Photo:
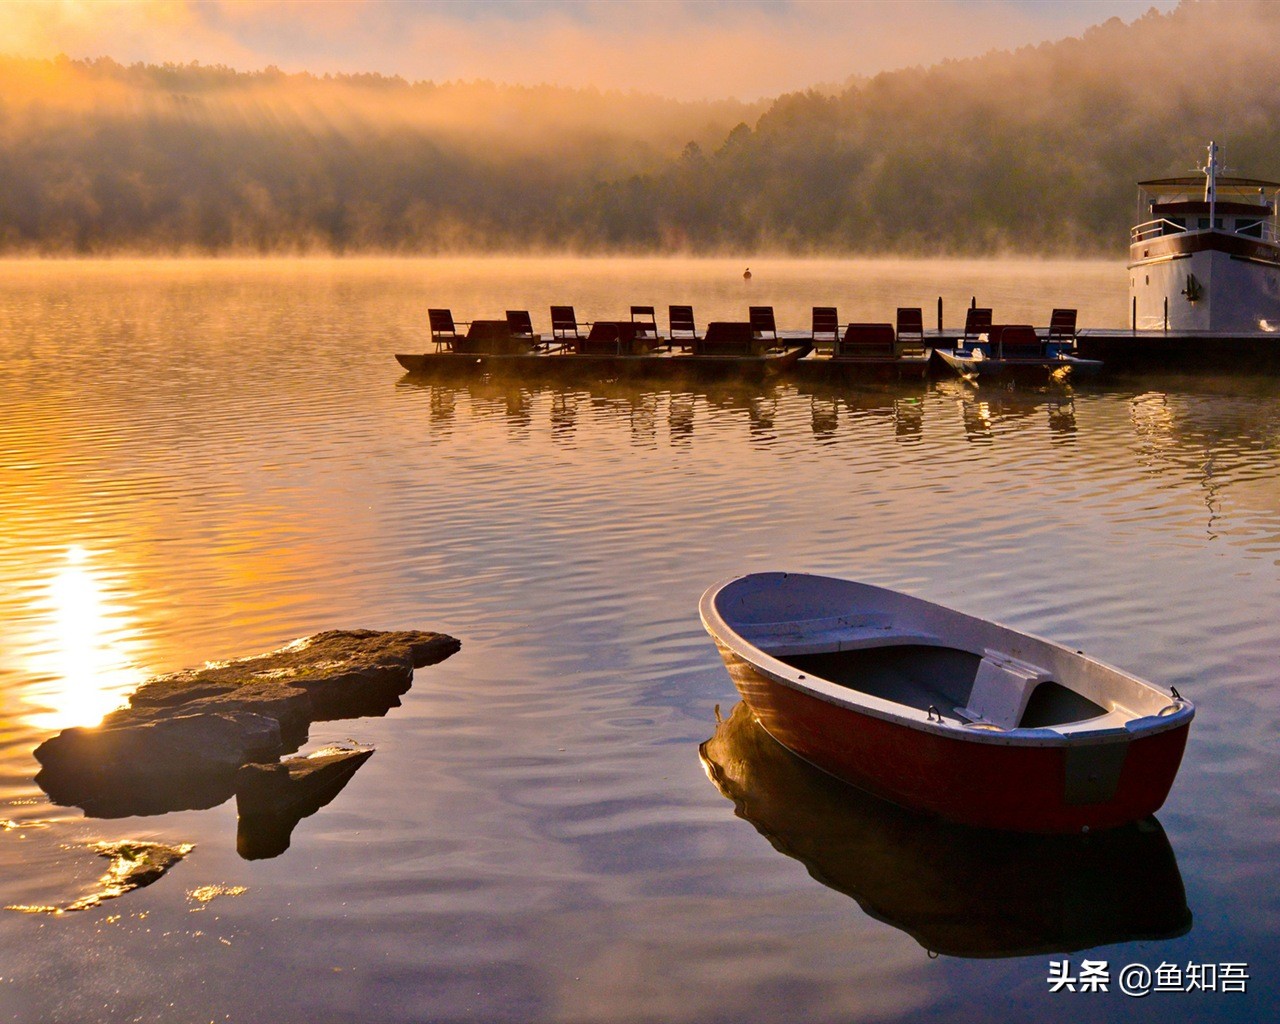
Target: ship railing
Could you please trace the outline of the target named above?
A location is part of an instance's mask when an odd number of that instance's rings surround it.
[[[1270,219],[1260,219],[1256,221],[1248,221],[1238,220],[1235,233],[1245,235],[1249,237],[1272,243],[1280,241],[1274,221]]]
[[[1137,225],[1131,229],[1131,244],[1162,236],[1206,229],[1186,226],[1167,219],[1162,218]],[[1255,221],[1246,221],[1238,217],[1233,233],[1245,235],[1249,237],[1272,243],[1280,243],[1280,235],[1273,220],[1260,218]]]
[[[1137,242],[1164,235],[1186,232],[1185,226],[1176,223],[1167,219],[1162,218],[1137,225],[1131,229],[1131,242]]]

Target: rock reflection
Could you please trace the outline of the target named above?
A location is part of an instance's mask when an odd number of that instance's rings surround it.
[[[327,747],[302,757],[290,758],[268,765],[253,764],[244,766],[237,775],[236,790],[238,817],[237,850],[241,857],[250,860],[276,857],[288,849],[293,830],[302,818],[309,816],[332,801],[373,753],[371,748],[352,749]]]
[[[969,958],[1008,957],[1077,950],[1116,942],[1169,938],[1188,932],[1192,921],[1176,859],[1161,826],[1153,817],[1120,829],[1079,837],[1019,835],[954,826],[901,809],[840,783],[791,754],[767,734],[741,702],[699,749],[703,765],[712,782],[777,850],[801,861],[816,880],[855,899],[867,914],[906,932],[930,952]]]

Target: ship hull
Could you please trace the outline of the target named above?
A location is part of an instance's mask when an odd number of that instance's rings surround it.
[[[1131,309],[1137,330],[1241,332],[1280,332],[1280,246],[1216,232],[1204,233],[1168,236],[1132,245],[1129,265]]]

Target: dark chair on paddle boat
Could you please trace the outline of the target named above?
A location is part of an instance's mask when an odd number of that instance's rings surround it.
[[[829,346],[834,355],[840,340],[840,327],[836,307],[812,307],[812,339],[815,350],[821,345]]]
[[[1049,343],[1071,350],[1075,349],[1076,339],[1077,309],[1054,308],[1052,312],[1047,337]]]
[[[509,334],[514,338],[527,341],[536,346],[538,339],[534,333],[529,312],[524,310],[506,310],[506,317]]]
[[[584,340],[584,336],[580,333],[579,327],[592,327],[591,322],[580,322],[576,320],[576,315],[572,306],[550,306],[552,329],[552,344],[558,343],[561,348],[567,348],[570,342],[578,342]]]
[[[450,309],[428,309],[431,337],[438,352],[443,348],[452,350],[454,342],[460,339],[464,336],[459,334]],[[471,322],[461,321],[459,323],[469,326]]]
[[[779,345],[773,306],[750,306],[749,311],[749,320],[754,334],[769,346],[774,347]]]
[[[653,347],[652,336],[643,334],[644,324],[633,321],[596,321],[592,325],[586,338],[573,342],[574,350],[579,354],[627,356],[647,354]]]
[[[1009,359],[1037,359],[1044,355],[1043,342],[1032,325],[1003,325],[990,328],[990,337],[994,344],[993,351],[994,358]]]
[[[833,359],[859,359],[892,360],[896,358],[895,332],[893,325],[888,323],[850,323],[833,351]]]
[[[679,344],[683,350],[692,348],[701,340],[697,334],[692,306],[684,305],[678,306],[672,304],[669,308],[669,344],[673,346]]]
[[[980,334],[990,332],[992,321],[992,309],[987,307],[970,307],[966,312],[966,318],[963,336],[961,340],[962,345],[970,345],[976,342]]]
[[[897,312],[896,334],[900,354],[920,355],[925,351],[922,309],[918,307],[898,307]]]
[[[662,340],[658,330],[655,307],[631,305],[630,310],[631,321],[637,325],[635,337],[637,342],[643,341],[651,343],[654,348],[658,347]]]
[[[705,338],[694,341],[693,350],[695,355],[708,356],[748,356],[759,355],[769,345],[757,337],[753,325],[749,322],[710,322]]]

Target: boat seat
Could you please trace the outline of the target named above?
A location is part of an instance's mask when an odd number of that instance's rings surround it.
[[[867,358],[894,359],[896,352],[895,337],[893,325],[888,323],[851,323],[847,326],[843,339],[838,342],[834,354],[838,358],[860,357]]]
[[[992,341],[996,343],[997,358],[1034,358],[1043,355],[1043,342],[1031,325],[1005,325],[1000,327],[992,327],[990,335]]]
[[[1033,691],[1038,684],[1051,680],[1051,674],[1043,668],[988,650],[980,662],[966,706],[955,708],[955,715],[966,722],[994,725],[1004,729],[1015,729],[1021,720]]]
[[[762,354],[767,347],[765,343],[756,338],[752,324],[748,322],[710,322],[704,338],[693,342],[694,353],[698,355],[735,356],[749,356]]]
[[[738,627],[739,635],[771,656],[777,658],[801,655],[833,653],[879,646],[899,646],[911,644],[936,645],[941,643],[936,636],[897,627],[890,616],[870,614],[799,620],[744,624]]]

